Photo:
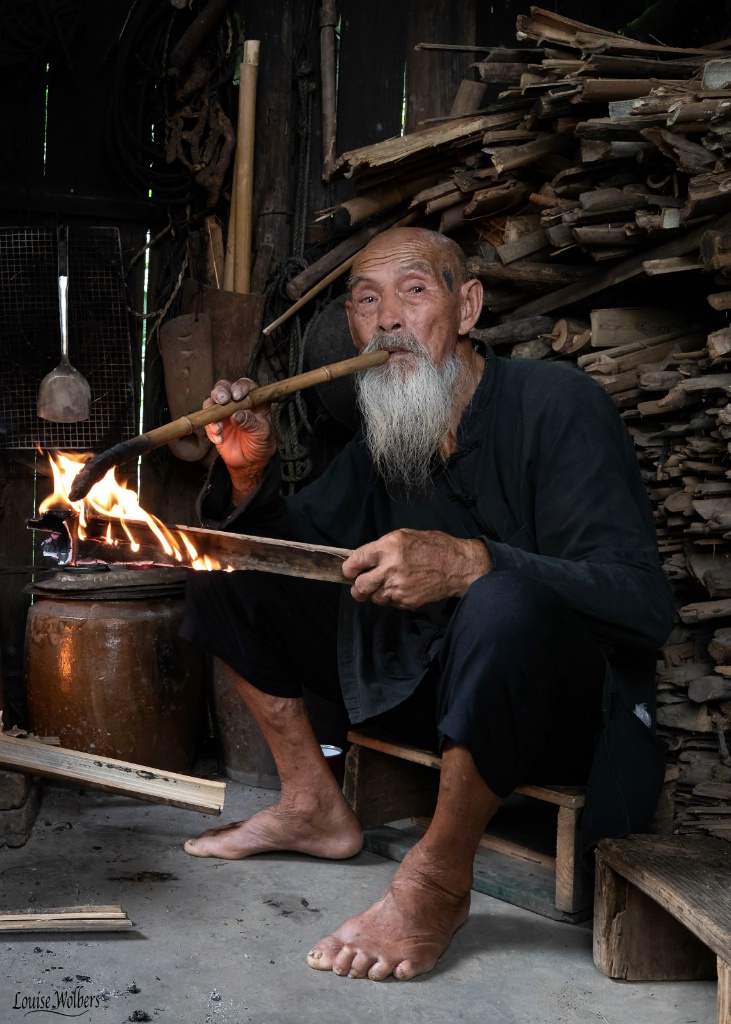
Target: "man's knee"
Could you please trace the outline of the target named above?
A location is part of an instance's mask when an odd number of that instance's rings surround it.
[[[459,631],[465,629],[470,633],[476,630],[484,636],[491,635],[515,641],[522,636],[533,636],[553,627],[558,619],[568,610],[557,594],[548,586],[540,582],[528,579],[510,571],[496,571],[479,578],[469,588],[461,600],[456,610],[453,625]]]

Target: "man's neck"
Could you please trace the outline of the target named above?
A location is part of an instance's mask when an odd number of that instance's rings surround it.
[[[474,350],[468,338],[464,338],[458,347],[457,352],[462,368],[458,381],[455,386],[454,397],[449,432],[447,436],[440,445],[440,456],[445,460],[457,450],[457,434],[460,421],[465,410],[471,400],[484,372],[485,362],[484,357]]]

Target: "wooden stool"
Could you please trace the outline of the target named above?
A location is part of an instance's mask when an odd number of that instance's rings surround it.
[[[607,976],[630,981],[691,980],[718,977],[718,1024],[731,1024],[731,845],[723,840],[704,836],[637,835],[615,840],[604,840],[598,845],[594,921],[594,959],[598,968]]]
[[[551,814],[552,849],[548,852],[487,832],[483,835],[475,860],[473,889],[553,919],[573,924],[591,917],[593,881],[578,858],[578,817],[584,802],[584,789],[575,787],[523,786],[517,792],[528,802],[539,802],[530,810],[533,818],[541,806]],[[389,742],[368,734],[352,731],[348,735],[351,746],[346,759],[344,792],[365,830],[365,849],[399,861],[422,836],[436,802],[441,758],[429,752]],[[385,822],[399,822],[399,827],[385,826]],[[401,824],[401,819],[411,819],[410,823]]]

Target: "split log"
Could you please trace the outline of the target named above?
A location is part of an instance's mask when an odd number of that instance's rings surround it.
[[[473,328],[469,336],[477,341],[486,343],[492,346],[513,344],[537,338],[541,335],[550,333],[556,322],[555,318],[544,316],[538,316],[514,320],[487,328]]]
[[[590,316],[592,332],[592,348],[609,348],[648,338],[660,339],[663,334],[669,334],[690,326],[686,314],[672,309],[660,309],[653,307],[627,307],[618,306],[607,309],[592,309]]]
[[[540,229],[524,235],[515,241],[506,243],[497,247],[497,254],[503,263],[507,264],[542,250],[546,245],[546,238],[544,230]]]
[[[581,300],[615,285],[639,276],[643,271],[643,263],[649,259],[659,259],[681,255],[691,252],[698,248],[706,228],[701,227],[662,245],[650,251],[633,256],[607,271],[602,271],[578,283],[564,287],[549,295],[528,302],[514,310],[512,314],[515,318],[546,313]],[[731,214],[727,214],[716,222],[716,227],[720,230],[731,224]]]
[[[654,145],[666,156],[673,160],[682,171],[691,174],[707,172],[712,169],[717,158],[704,147],[664,128],[657,127],[644,129],[641,134]]]
[[[574,318],[561,318],[550,333],[551,345],[554,351],[563,355],[576,354],[589,346],[591,341],[591,330],[589,324]]]
[[[468,274],[488,281],[508,282],[524,288],[546,289],[564,285],[582,279],[592,272],[590,267],[572,266],[564,264],[546,264],[515,261],[507,265],[479,258],[468,259]]]
[[[707,297],[708,304],[714,309],[718,311],[723,311],[731,308],[731,291],[725,291],[709,294]]]
[[[723,700],[731,700],[731,679],[717,675],[699,677],[691,681],[688,687],[688,696],[693,703],[702,704],[708,701]]]
[[[540,359],[544,358],[551,353],[551,342],[542,338],[538,338],[533,340],[519,343],[514,346],[510,354],[512,359]]]

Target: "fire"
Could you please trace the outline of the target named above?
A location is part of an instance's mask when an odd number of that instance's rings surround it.
[[[183,532],[171,529],[140,506],[137,494],[117,480],[113,468],[97,483],[93,486],[85,498],[72,503],[67,495],[80,468],[92,456],[57,453],[54,457],[49,454],[54,486],[53,493],[40,504],[38,510],[40,514],[53,509],[72,509],[78,514],[79,539],[86,539],[89,516],[95,514],[105,518],[118,520],[129,539],[132,551],[138,551],[140,546],[135,539],[133,523],[145,524],[152,532],[166,555],[183,565],[202,570],[224,569],[233,572],[233,567],[224,565],[217,560],[206,555],[200,556],[190,539]],[[107,532],[106,540],[112,546],[117,543],[111,536],[111,526]]]

